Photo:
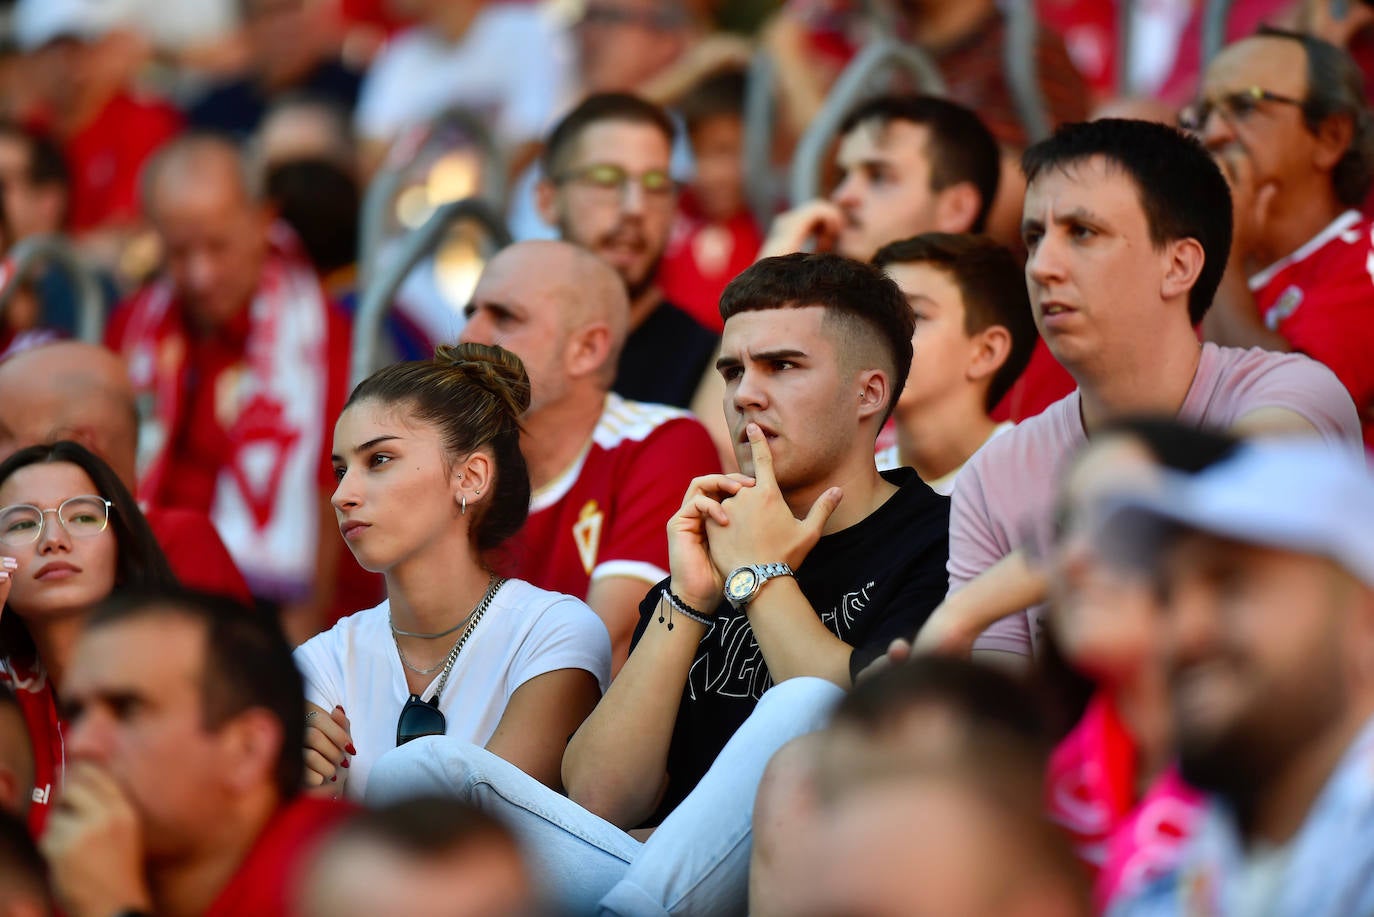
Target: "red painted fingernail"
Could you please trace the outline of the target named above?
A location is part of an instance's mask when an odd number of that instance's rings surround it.
[[[341,765],[343,768],[347,768],[350,766],[348,757],[342,760]]]
[[[350,755],[356,755],[357,753],[355,748],[351,742],[345,746],[345,751]]]
[[[335,776],[331,776],[330,781],[333,782],[337,782],[337,775],[333,775]]]

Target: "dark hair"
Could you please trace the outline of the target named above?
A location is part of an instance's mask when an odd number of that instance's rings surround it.
[[[927,233],[910,239],[889,243],[873,256],[874,265],[883,269],[889,265],[919,263],[934,266],[948,275],[959,289],[964,307],[964,332],[971,336],[993,326],[1005,327],[1011,338],[1010,352],[991,378],[984,406],[990,412],[1018,379],[1028,363],[1038,338],[1022,265],[1009,249],[984,236],[969,234]]]
[[[275,205],[279,214],[295,231],[314,266],[322,275],[353,264],[357,259],[357,247],[360,195],[357,180],[339,165],[327,159],[302,159],[278,164],[267,174],[266,187],[268,199]]]
[[[269,711],[281,726],[282,740],[274,775],[281,799],[294,798],[303,781],[304,765],[299,743],[305,708],[303,681],[293,659],[291,647],[282,630],[278,615],[267,609],[243,606],[228,598],[183,588],[119,593],[94,608],[86,624],[87,631],[150,617],[182,617],[205,625],[205,665],[201,675],[202,718],[205,730],[214,731],[245,711],[256,708]]]
[[[0,884],[8,893],[21,892],[35,897],[50,909],[53,903],[49,883],[49,869],[23,819],[10,811],[0,808]]]
[[[110,501],[109,525],[115,536],[117,546],[115,590],[137,590],[175,587],[178,583],[165,557],[135,499],[112,469],[101,459],[78,443],[64,440],[54,443],[29,446],[14,453],[0,464],[0,486],[18,469],[36,464],[71,463],[82,469],[94,484],[98,495]],[[16,613],[0,613],[0,656],[29,656],[35,651],[27,629]]]
[[[351,840],[370,840],[420,858],[442,855],[470,845],[488,846],[494,842],[516,846],[515,838],[504,823],[469,804],[452,797],[420,796],[361,811],[344,823],[334,835],[333,843],[344,843]]]
[[[573,147],[584,131],[594,124],[605,121],[623,122],[650,126],[660,131],[670,146],[675,142],[676,128],[671,118],[663,108],[636,95],[625,93],[599,93],[588,97],[560,120],[547,137],[541,157],[541,167],[544,178],[556,183],[561,180]]]
[[[490,499],[475,506],[469,532],[479,553],[494,550],[518,531],[528,516],[530,495],[528,471],[519,444],[521,429],[518,418],[530,407],[530,382],[520,358],[502,347],[467,343],[438,347],[432,360],[395,363],[378,371],[356,386],[344,407],[372,399],[386,405],[406,405],[418,419],[437,427],[451,460],[487,446],[492,450],[496,471]]]
[[[71,185],[66,160],[59,145],[48,135],[25,127],[9,119],[0,119],[0,136],[14,138],[27,147],[27,180],[33,185],[56,185],[66,189]]]
[[[904,296],[894,282],[874,266],[829,253],[794,253],[760,260],[733,279],[723,291],[718,307],[723,321],[742,312],[820,306],[827,310],[827,320],[839,322],[844,328],[836,340],[847,342],[865,333],[883,348],[891,392],[884,419],[890,415],[902,392],[911,365],[914,318]]]
[[[997,193],[1000,176],[1000,154],[995,138],[972,110],[949,100],[929,95],[895,94],[875,97],[860,104],[847,115],[839,129],[842,136],[871,121],[884,126],[893,121],[905,121],[927,128],[928,136],[925,153],[930,165],[930,190],[938,192],[966,181],[974,186],[980,196],[980,206],[970,230],[981,233]]]
[[[1156,416],[1125,416],[1108,421],[1095,435],[1098,439],[1112,435],[1125,435],[1136,439],[1149,451],[1156,462],[1167,469],[1192,474],[1199,472],[1229,457],[1241,444],[1241,440],[1226,431],[1186,424],[1172,418]]]
[[[1210,306],[1224,272],[1231,246],[1231,198],[1228,184],[1211,155],[1194,138],[1174,128],[1151,122],[1121,119],[1106,119],[1062,125],[1052,136],[1029,147],[1021,158],[1028,185],[1051,168],[1064,171],[1099,156],[1128,176],[1135,184],[1153,244],[1159,249],[1173,241],[1192,238],[1202,245],[1204,264],[1188,298],[1190,323],[1198,325]]]
[[[1047,744],[1043,712],[1038,698],[1023,684],[996,670],[964,660],[944,656],[922,655],[901,663],[895,663],[859,681],[839,703],[833,715],[833,722],[872,732],[885,729],[914,709],[926,707],[941,707],[952,711],[958,721],[974,730],[988,730],[1014,737],[1031,748],[1044,752]]]
[[[1302,106],[1304,122],[1310,132],[1316,133],[1326,120],[1333,117],[1347,117],[1351,119],[1352,135],[1350,144],[1332,170],[1331,181],[1338,200],[1346,207],[1361,207],[1374,181],[1374,122],[1369,111],[1364,89],[1364,76],[1359,66],[1347,51],[1312,35],[1261,25],[1256,36],[1291,40],[1302,46],[1306,57],[1308,90]]]
[[[706,121],[718,117],[743,117],[748,74],[743,69],[731,68],[716,72],[700,80],[685,93],[677,107],[689,134],[695,131]]]

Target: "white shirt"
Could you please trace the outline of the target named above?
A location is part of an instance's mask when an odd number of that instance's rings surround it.
[[[460,653],[441,696],[439,708],[447,718],[447,735],[482,746],[490,740],[513,693],[525,682],[547,672],[571,668],[591,672],[604,692],[610,680],[610,639],[601,619],[579,599],[539,589],[522,580],[508,580],[500,589]],[[351,758],[345,795],[361,801],[371,767],[382,754],[396,747],[397,720],[410,692],[390,629],[389,601],[379,605],[340,620],[333,628],[312,638],[295,650],[295,660],[304,677],[306,700],[326,710],[342,705],[350,721],[356,756]],[[427,701],[433,696],[441,671],[420,695]]]
[[[542,12],[527,5],[489,4],[479,13],[463,38],[454,45],[429,28],[416,27],[402,33],[386,46],[371,67],[362,86],[355,116],[355,127],[363,138],[387,141],[409,126],[427,122],[450,108],[461,107],[477,115],[506,147],[540,138],[564,106],[573,83],[570,50],[566,35]]]

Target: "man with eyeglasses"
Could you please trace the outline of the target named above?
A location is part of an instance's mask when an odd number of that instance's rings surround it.
[[[1270,29],[1223,49],[1206,70],[1199,99],[1180,114],[1182,126],[1197,133],[1222,167],[1232,187],[1235,230],[1226,274],[1203,328],[1207,338],[1223,345],[1303,352],[1330,367],[1347,388],[1361,414],[1365,444],[1374,448],[1374,259],[1374,225],[1359,212],[1374,179],[1374,124],[1364,95],[1362,72],[1345,52],[1312,36]]]
[[[622,93],[605,93],[591,96],[568,114],[549,134],[541,160],[542,177],[536,188],[536,203],[543,219],[558,229],[561,239],[588,249],[612,267],[624,282],[630,301],[629,334],[621,354],[613,390],[623,398],[687,408],[716,349],[717,338],[677,306],[665,300],[658,285],[658,273],[677,209],[677,188],[670,171],[676,127],[662,108],[636,96]]]

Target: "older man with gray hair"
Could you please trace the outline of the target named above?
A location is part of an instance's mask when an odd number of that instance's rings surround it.
[[[1231,184],[1234,213],[1233,243],[1225,277],[1203,326],[1208,338],[1222,345],[1303,352],[1331,368],[1347,388],[1360,412],[1366,446],[1374,447],[1374,338],[1374,224],[1359,212],[1374,180],[1374,124],[1364,93],[1362,71],[1345,51],[1309,35],[1267,28],[1224,49],[1207,67],[1198,100],[1181,112],[1181,125],[1196,132],[1217,159]]]

